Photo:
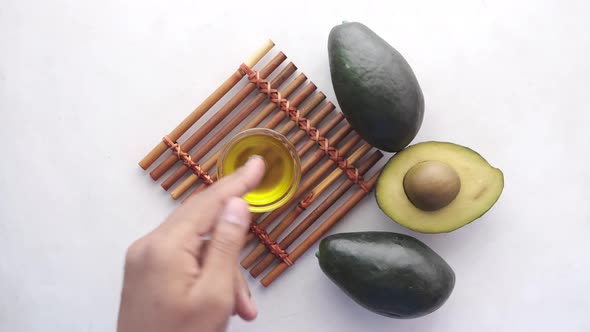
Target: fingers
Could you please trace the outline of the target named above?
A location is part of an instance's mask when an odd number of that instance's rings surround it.
[[[211,187],[210,197],[215,200],[224,201],[232,197],[241,197],[258,186],[264,175],[265,169],[265,162],[260,156],[254,155],[249,159],[245,165],[234,172],[218,181],[215,185]]]
[[[248,284],[245,279],[239,264],[234,267],[235,272],[234,289],[235,302],[234,315],[239,315],[243,319],[247,321],[254,320],[257,316],[257,309],[251,297],[251,293]],[[203,262],[203,256],[207,256],[210,240],[204,240],[201,248],[200,255],[198,259],[199,265],[202,266]]]
[[[250,214],[247,204],[240,198],[235,197],[228,200],[218,221],[213,230],[211,239],[208,247],[207,254],[204,258],[203,271],[203,278],[208,280],[215,286],[225,290],[232,289],[235,278],[235,270],[238,265],[240,252],[244,244],[250,221]]]
[[[190,233],[191,237],[194,233],[202,235],[210,232],[221,210],[229,199],[233,197],[241,197],[256,187],[263,178],[265,169],[265,164],[261,157],[254,156],[243,166],[230,175],[223,178],[209,188],[196,195],[189,197],[186,202],[179,207],[169,218],[169,222],[179,227],[179,233]]]
[[[237,269],[236,278],[236,306],[235,311],[243,320],[250,321],[255,319],[257,315],[257,308],[252,300],[250,291],[247,283],[240,269]]]

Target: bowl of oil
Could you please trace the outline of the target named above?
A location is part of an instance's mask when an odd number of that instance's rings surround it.
[[[265,175],[258,186],[242,198],[249,204],[250,211],[259,213],[273,210],[285,204],[295,193],[299,185],[301,174],[301,163],[295,147],[287,138],[274,130],[262,128],[254,128],[239,132],[225,144],[217,161],[217,175],[219,179],[232,173],[245,164],[251,156],[256,155],[261,156],[266,165]]]

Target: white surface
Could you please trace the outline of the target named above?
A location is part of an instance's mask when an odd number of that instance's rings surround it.
[[[348,299],[321,273],[313,256],[314,248],[268,290],[250,280],[261,315],[255,323],[232,322],[230,331],[590,331],[590,270],[588,260],[590,222],[588,152],[590,62],[590,5],[585,1],[389,1],[389,9],[367,0],[331,5],[316,0],[278,3],[177,1],[51,1],[3,0],[0,5],[0,140],[4,145],[0,176],[0,331],[113,331],[115,326],[124,250],[131,241],[153,228],[176,205],[137,165],[138,160],[268,36],[334,101],[328,68],[326,43],[330,28],[342,20],[357,20],[367,24],[407,56],[421,83],[427,104],[423,126],[415,142],[432,139],[452,141],[472,147],[505,172],[506,187],[500,201],[483,219],[448,235],[417,235],[394,224],[379,211],[373,198],[365,199],[333,232],[356,230],[385,230],[413,234],[438,251],[453,267],[457,276],[456,289],[444,307],[433,314],[417,320],[400,321],[384,318],[365,311]]]

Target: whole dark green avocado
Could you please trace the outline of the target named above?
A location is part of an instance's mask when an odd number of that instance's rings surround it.
[[[444,304],[452,292],[455,282],[455,274],[449,265],[436,253],[426,245],[413,237],[401,234],[388,232],[357,232],[331,235],[321,241],[317,255],[321,269],[335,284],[357,303],[371,311],[384,316],[398,318],[416,318],[433,312]]]
[[[401,54],[383,39],[365,25],[357,22],[346,22],[332,28],[328,42],[329,64],[333,86],[339,104],[349,123],[362,138],[379,149],[389,152],[401,151],[413,140],[421,127],[424,111],[424,97],[414,72]]]

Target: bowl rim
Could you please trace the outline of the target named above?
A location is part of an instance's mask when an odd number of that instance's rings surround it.
[[[226,142],[220,150],[220,154],[217,160],[216,167],[217,179],[219,180],[226,176],[223,172],[223,164],[226,156],[233,146],[238,142],[247,137],[260,135],[273,137],[287,147],[293,159],[294,176],[290,188],[280,198],[273,202],[263,205],[253,205],[248,201],[249,211],[257,213],[268,212],[278,208],[289,202],[299,187],[301,178],[301,161],[296,148],[292,142],[284,135],[275,130],[267,128],[249,128],[240,131],[237,133]]]

